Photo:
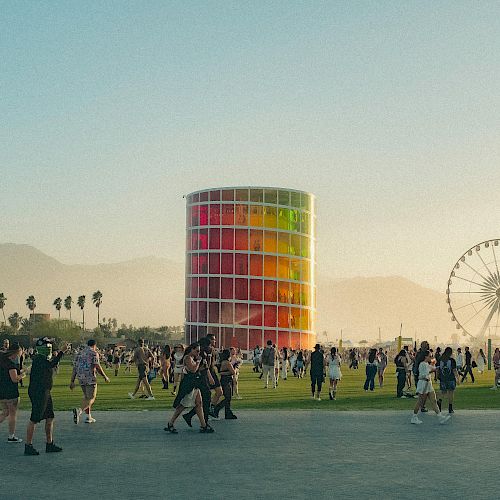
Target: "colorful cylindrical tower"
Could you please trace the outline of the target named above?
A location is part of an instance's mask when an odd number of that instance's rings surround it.
[[[217,334],[219,346],[238,347],[246,351],[271,339],[279,347],[310,348],[315,344],[316,289],[315,278],[315,265],[316,223],[314,195],[301,191],[276,188],[247,187],[209,189],[192,193],[187,196],[186,309],[185,328],[187,344],[193,342],[209,333]]]

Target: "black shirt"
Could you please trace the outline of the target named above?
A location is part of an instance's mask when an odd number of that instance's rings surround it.
[[[17,368],[13,361],[6,356],[0,353],[0,400],[5,400],[16,399],[19,397],[18,384],[17,382],[12,382],[9,371],[13,369],[17,372]]]
[[[320,351],[314,351],[311,355],[311,362],[310,373],[318,375],[323,374],[324,364],[324,360],[323,353]]]
[[[466,366],[470,366],[472,361],[472,356],[470,351],[466,351],[465,354],[465,360]]]
[[[49,361],[43,356],[36,354],[33,360],[30,377],[29,392],[43,392],[51,389],[53,385],[53,370],[59,363],[63,355],[63,351],[59,351],[58,355]]]

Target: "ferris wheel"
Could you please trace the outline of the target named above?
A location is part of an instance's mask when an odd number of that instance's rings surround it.
[[[456,328],[473,337],[483,337],[487,331],[489,335],[496,335],[500,333],[498,329],[500,325],[500,255],[499,238],[478,243],[465,252],[455,264],[450,274],[446,291],[448,308],[452,321],[456,322]]]

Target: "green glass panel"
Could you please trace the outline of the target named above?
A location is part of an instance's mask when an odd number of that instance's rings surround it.
[[[272,190],[266,189],[264,192],[264,202],[266,203],[277,204],[277,192],[276,190]]]

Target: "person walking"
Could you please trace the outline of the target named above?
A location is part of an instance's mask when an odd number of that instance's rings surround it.
[[[96,342],[93,338],[87,341],[87,347],[80,352],[75,359],[70,385],[70,389],[73,390],[75,386],[75,380],[77,377],[83,393],[82,403],[79,408],[73,408],[73,419],[75,424],[79,423],[81,415],[85,412],[87,415],[85,423],[95,423],[95,419],[91,416],[91,410],[92,406],[95,401],[97,393],[97,380],[96,373],[100,374],[108,384],[110,380],[100,365]]]
[[[329,396],[330,400],[336,400],[336,396],[338,383],[341,379],[342,375],[340,367],[341,362],[341,358],[336,348],[337,347],[332,347],[330,352],[327,357],[326,361],[328,365],[328,371],[330,383],[329,392]]]
[[[375,377],[377,373],[378,368],[378,364],[376,356],[378,351],[375,349],[370,349],[366,365],[366,379],[364,385],[364,390],[366,391],[371,390],[369,391],[374,391],[375,383]]]
[[[32,362],[28,392],[32,407],[30,419],[28,423],[24,455],[33,456],[39,455],[39,453],[33,446],[33,438],[36,425],[45,419],[46,447],[46,453],[54,453],[61,452],[62,448],[54,444],[53,439],[54,417],[53,404],[51,394],[51,390],[53,386],[53,376],[55,369],[59,364],[65,351],[60,350],[56,356],[52,358],[52,341],[46,337],[37,340],[35,347],[36,353]]]
[[[173,373],[174,377],[173,382],[173,388],[172,395],[176,395],[177,391],[177,388],[181,381],[183,376],[183,361],[185,353],[183,345],[179,344],[174,347],[173,362]]]
[[[243,360],[240,349],[232,347],[230,350],[230,358],[229,360],[234,370],[234,374],[232,374],[232,378],[233,388],[232,395],[238,400],[243,399],[239,393],[239,380],[240,368],[243,362]],[[221,386],[224,394],[224,388],[221,379]],[[222,356],[221,359],[222,362]]]
[[[438,376],[440,385],[441,397],[437,402],[441,411],[442,408],[442,401],[445,397],[448,401],[448,410],[449,414],[454,413],[453,407],[454,393],[456,386],[459,382],[459,377],[456,362],[452,357],[452,348],[447,346],[442,355],[438,367]]]
[[[154,398],[151,387],[149,383],[147,375],[149,359],[152,355],[149,349],[145,345],[144,339],[139,339],[137,348],[134,351],[132,361],[136,364],[138,372],[138,377],[136,386],[133,392],[128,394],[131,399],[134,399],[141,386],[146,390],[147,396],[146,400],[154,400]]]
[[[462,350],[463,349],[459,348],[457,350],[457,356],[456,360],[457,368],[458,373],[461,375],[463,374],[463,370],[464,362],[463,357]]]
[[[283,348],[280,355],[281,357],[281,365],[282,371],[281,369],[282,378],[283,380],[287,380],[288,367],[289,361],[289,353],[287,347],[283,347]]]
[[[0,407],[2,411],[0,415],[0,424],[7,419],[8,421],[8,435],[7,442],[12,443],[21,443],[22,439],[18,438],[15,434],[17,417],[17,412],[19,401],[19,392],[18,385],[21,380],[26,376],[23,370],[18,370],[16,364],[17,360],[21,354],[22,349],[17,342],[13,342],[7,349],[0,352]]]
[[[113,360],[114,374],[116,378],[118,376],[119,370],[121,363],[121,353],[119,348],[115,348],[113,352]]]
[[[256,345],[252,352],[253,358],[253,372],[258,373],[259,373],[261,366],[261,358],[262,350],[259,345]]]
[[[277,381],[276,381],[274,368],[276,355],[275,349],[271,340],[267,340],[267,344],[262,353],[262,371],[265,382],[264,388],[268,389],[269,385],[269,379],[271,379],[272,384],[273,388],[276,388]]]
[[[403,390],[405,386],[407,378],[407,353],[403,348],[396,357],[394,361],[396,366],[397,384],[397,398],[406,398],[403,393]]]
[[[298,378],[303,378],[304,374],[304,357],[303,352],[304,351],[300,350],[297,356],[296,364],[297,374]]]
[[[168,390],[169,386],[168,385],[170,376],[171,358],[171,350],[170,345],[166,344],[162,350],[160,360],[162,380],[163,385],[162,389]]]
[[[484,353],[483,349],[480,349],[478,355],[476,359],[476,363],[478,372],[482,374],[484,372],[487,361]]]
[[[379,351],[377,357],[377,361],[378,365],[377,368],[379,384],[380,387],[383,387],[384,377],[385,371],[387,367],[388,361],[387,355],[384,351],[383,348],[379,348]]]
[[[320,397],[322,386],[324,374],[324,356],[319,344],[315,344],[314,350],[311,354],[310,359],[311,394],[312,392],[311,398],[316,400],[321,401]]]
[[[231,361],[231,351],[227,349],[222,351],[220,361],[221,359],[220,368],[221,383],[224,399],[215,406],[213,412],[215,418],[218,418],[220,410],[224,407],[225,413],[225,419],[228,420],[238,419],[231,409],[231,402],[233,390],[233,379],[236,375],[236,371]]]
[[[465,367],[462,376],[461,384],[462,383],[466,380],[467,375],[470,374],[472,383],[476,382],[475,381],[474,375],[472,369],[472,355],[470,351],[468,346],[466,346],[465,349]]]
[[[423,361],[420,362],[418,369],[419,377],[416,390],[418,396],[418,400],[415,406],[411,420],[411,424],[420,424],[424,423],[418,418],[418,413],[421,408],[425,406],[426,401],[430,400],[432,406],[439,420],[440,425],[446,423],[449,419],[451,415],[443,415],[436,401],[436,396],[431,379],[431,372],[437,368],[430,366],[431,358],[431,354],[429,350],[422,352],[423,356]]]
[[[493,359],[492,358],[494,371],[495,372],[494,385],[491,389],[496,390],[500,387],[500,349],[496,348],[494,352]]]

